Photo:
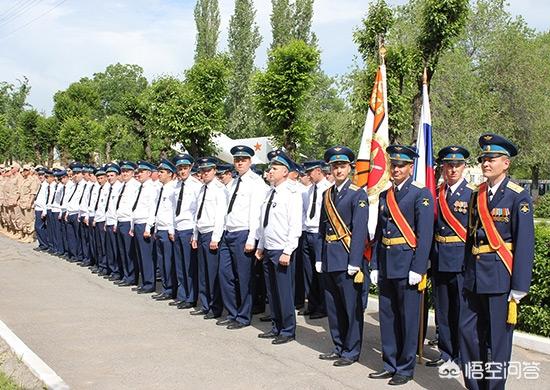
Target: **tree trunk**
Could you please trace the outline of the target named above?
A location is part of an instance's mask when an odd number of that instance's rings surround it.
[[[538,199],[539,193],[539,186],[540,166],[537,164],[531,166],[531,177],[532,181],[531,186],[531,193],[534,200]]]
[[[111,160],[111,142],[107,142],[105,146],[105,158],[107,162],[110,162]]]
[[[48,148],[47,166],[50,167],[52,167],[54,158],[54,151],[55,147],[52,147]]]

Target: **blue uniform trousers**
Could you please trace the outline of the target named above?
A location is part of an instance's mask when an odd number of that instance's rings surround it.
[[[155,234],[157,257],[159,264],[162,286],[162,293],[174,297],[176,283],[173,270],[174,254],[174,244],[169,238],[169,233],[165,230],[158,230]]]
[[[224,305],[228,313],[228,319],[234,320],[246,325],[250,325],[252,312],[252,297],[254,289],[254,285],[253,270],[255,262],[254,253],[245,253],[244,249],[249,232],[245,231],[225,232],[224,237],[221,242],[219,274],[222,297]]]
[[[117,228],[117,234],[119,255],[121,260],[123,275],[123,281],[130,284],[136,284],[137,280],[137,276],[135,270],[135,259],[133,243],[133,237],[129,235],[129,233],[131,226],[131,221],[119,222]]]
[[[78,221],[78,214],[70,214],[67,218],[67,234],[68,250],[69,260],[73,261],[77,260],[78,250],[79,244],[80,244],[79,240],[80,234],[80,225]]]
[[[326,306],[331,336],[335,347],[334,352],[340,356],[356,362],[360,355],[362,343],[364,316],[362,298],[363,284],[357,284],[353,282],[354,277],[348,275],[346,271],[336,271],[321,274],[324,280]]]
[[[122,275],[121,271],[119,264],[119,258],[117,236],[117,232],[113,231],[114,225],[106,225],[106,246],[107,268],[107,272],[116,279],[120,279]]]
[[[81,216],[79,219],[80,225],[80,255],[79,259],[85,263],[83,264],[89,265],[90,261],[89,254],[89,249],[88,245],[89,241],[89,230],[88,226],[84,222],[85,217]]]
[[[176,299],[185,302],[194,303],[197,301],[198,281],[197,258],[196,251],[191,248],[191,242],[193,231],[194,230],[190,229],[189,230],[175,231],[174,250],[174,260],[177,282],[177,286]]]
[[[52,253],[55,252],[55,242],[54,229],[53,218],[53,214],[51,210],[47,210],[46,217],[46,230],[47,234],[48,252]]]
[[[106,254],[106,240],[105,221],[100,222],[96,222],[96,225],[94,229],[96,238],[95,239],[96,250],[97,258],[97,265],[100,273],[104,274],[108,273],[108,268]]]
[[[62,254],[64,255],[68,255],[69,253],[69,245],[67,237],[67,230],[68,222],[65,221],[65,218],[66,212],[62,212],[60,222],[61,227],[61,231],[62,247],[63,250]]]
[[[459,318],[463,285],[463,277],[462,273],[448,272],[438,272],[434,273],[433,280],[436,318],[438,319],[438,348],[441,354],[441,359],[446,361],[450,360],[457,361],[459,356]]]
[[[263,260],[268,271],[269,281],[268,285],[270,290],[270,306],[272,321],[272,331],[276,334],[291,337],[295,337],[296,323],[293,284],[293,263],[287,266],[283,266],[279,264],[279,259],[283,252],[282,250],[265,250]]]
[[[319,233],[311,233],[303,232],[302,239],[303,274],[305,294],[308,299],[308,311],[311,313],[317,313],[326,314],[324,291],[319,274],[315,270],[315,261],[321,261],[321,255],[322,239]]]
[[[48,247],[48,243],[47,239],[48,239],[45,221],[41,219],[42,211],[35,210],[35,218],[34,225],[37,239],[40,249],[46,250]]]
[[[413,377],[418,343],[420,307],[420,294],[417,287],[408,285],[408,278],[388,279],[381,277],[379,285],[379,307],[380,325],[384,370],[389,372],[411,377]]]
[[[198,234],[198,254],[199,298],[202,308],[205,312],[212,312],[216,317],[221,315],[223,310],[218,272],[219,268],[219,249],[215,251],[210,250],[209,246],[212,236],[212,232]]]
[[[308,260],[304,256],[302,247],[304,243],[304,237],[305,231],[300,238],[296,249],[293,253],[293,259],[294,285],[294,301],[296,307],[300,307],[304,305],[307,294],[305,283],[305,269],[304,269],[307,265],[304,263]]]
[[[96,235],[96,229],[93,225],[94,219],[93,215],[88,218],[88,240],[89,240],[87,244],[89,253],[90,263],[92,265],[97,265],[97,256]]]
[[[154,259],[153,260],[154,241],[153,237],[145,238],[143,235],[145,231],[146,223],[134,224],[134,239],[136,255],[138,261],[139,271],[141,275],[141,288],[151,292],[155,290],[155,279],[156,275]]]
[[[52,224],[52,228],[53,238],[54,245],[53,246],[54,254],[63,254],[62,228],[59,218],[60,212],[52,212],[51,220]]]
[[[460,356],[463,366],[463,371],[466,387],[471,390],[491,390],[504,389],[507,375],[507,365],[511,357],[513,331],[514,326],[506,323],[508,310],[508,293],[498,294],[477,294],[465,289],[463,293],[464,301],[461,307],[460,318]],[[488,346],[490,350],[490,360],[488,354]],[[482,379],[473,379],[480,375]]]

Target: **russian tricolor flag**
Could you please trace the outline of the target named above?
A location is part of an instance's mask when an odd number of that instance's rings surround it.
[[[417,150],[419,156],[416,162],[414,172],[414,180],[425,185],[430,191],[434,200],[436,199],[436,188],[434,168],[433,153],[432,130],[431,117],[428,90],[426,68],[424,71],[422,95],[422,105],[416,144]],[[438,209],[434,207],[436,214]]]

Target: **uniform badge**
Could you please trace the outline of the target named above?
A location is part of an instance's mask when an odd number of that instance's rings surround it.
[[[428,198],[423,198],[422,203],[425,206],[429,206],[430,203]]]
[[[468,209],[468,203],[464,201],[457,201],[459,200],[455,201],[453,205],[454,207],[454,211],[457,212],[461,213],[466,214]]]
[[[520,203],[520,211],[524,213],[528,213],[530,210],[529,204],[526,202],[522,203]]]
[[[367,203],[365,200],[359,200],[359,207],[363,208],[366,207]]]

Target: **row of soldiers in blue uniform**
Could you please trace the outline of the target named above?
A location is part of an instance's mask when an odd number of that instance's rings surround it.
[[[354,153],[343,145],[327,149],[323,161],[308,161],[304,165],[312,184],[305,191],[288,177],[297,165],[282,150],[270,153],[270,168],[265,181],[251,170],[252,148],[236,145],[231,151],[237,176],[226,184],[216,179],[218,161],[207,157],[195,161],[188,154],[153,165],[145,161],[110,164],[95,170],[77,163],[70,166],[74,176],[69,182],[64,171],[46,173],[51,184],[56,175],[61,185],[43,184],[36,200],[37,223],[46,220],[47,242],[39,236],[40,248],[63,254],[71,261],[94,262],[94,271],[125,287],[138,284],[137,293],[155,293],[155,273],[157,264],[162,287],[153,297],[185,309],[200,305],[190,314],[203,315],[205,319],[218,318],[216,324],[235,330],[250,325],[258,265],[262,273],[273,328],[257,336],[278,345],[294,340],[296,328],[295,306],[296,252],[301,251],[309,306],[304,313],[317,318],[327,315],[334,349],[318,357],[344,367],[360,359],[364,318],[369,282],[378,285],[383,369],[368,376],[375,379],[390,378],[389,385],[405,384],[413,378],[419,334],[421,288],[430,258],[441,356],[428,364],[434,366],[453,361],[463,366],[467,388],[504,388],[506,363],[510,360],[513,324],[506,323],[511,301],[519,302],[528,291],[531,278],[534,241],[532,207],[529,195],[507,177],[510,160],[518,151],[509,140],[490,133],[480,137],[482,171],[488,182],[477,188],[461,178],[469,152],[460,146],[450,146],[438,152],[444,179],[435,200],[429,190],[411,179],[416,152],[413,147],[394,145],[388,147],[393,185],[379,196],[377,227],[372,244],[372,259],[367,263],[364,252],[368,241],[369,200],[365,191],[350,182]],[[471,363],[497,364],[501,371],[500,380],[467,376]],[[323,164],[328,164],[335,183],[329,183],[322,172]],[[191,175],[192,166],[198,167],[200,180]],[[158,182],[150,177],[158,170]]]

